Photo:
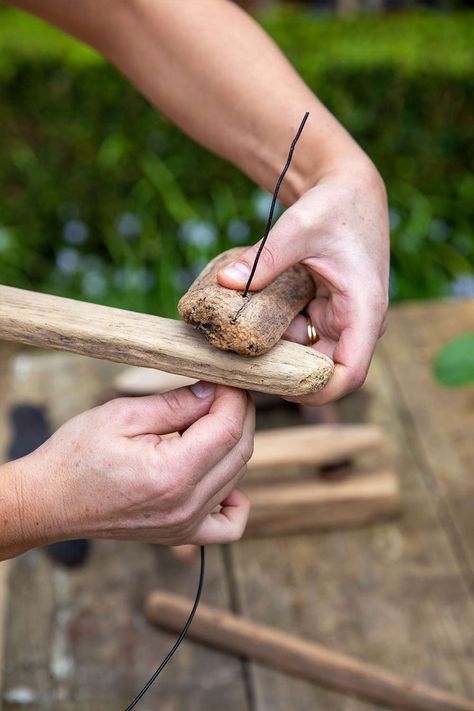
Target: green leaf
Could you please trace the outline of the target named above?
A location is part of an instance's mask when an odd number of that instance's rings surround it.
[[[437,381],[442,385],[446,387],[456,387],[470,384],[474,384],[474,333],[470,333],[462,336],[451,341],[440,351],[435,360],[434,365],[434,374]]]

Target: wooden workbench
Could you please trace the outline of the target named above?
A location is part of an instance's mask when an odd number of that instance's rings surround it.
[[[393,671],[474,698],[474,436],[474,389],[442,390],[432,379],[429,362],[444,342],[473,328],[474,304],[460,301],[404,305],[391,310],[388,331],[380,344],[366,385],[361,391],[338,404],[335,412],[342,421],[369,421],[383,426],[389,445],[376,461],[396,467],[402,480],[403,518],[362,529],[241,542],[225,548],[209,547],[204,599],[265,623],[304,636]],[[142,603],[147,592],[159,586],[185,594],[193,595],[199,569],[178,562],[167,549],[123,542],[96,541],[86,566],[70,573],[52,566],[42,551],[32,551],[11,563],[6,602],[3,695],[19,687],[28,687],[36,698],[30,708],[69,711],[117,711],[124,708],[166,652],[174,638],[148,626],[142,615]],[[146,711],[294,711],[373,711],[379,707],[350,699],[187,642],[139,709]],[[54,425],[95,402],[120,367],[65,354],[35,354],[24,350],[2,381],[14,386],[9,399],[1,398],[2,416],[9,403],[27,399],[46,403]],[[5,417],[1,417],[0,442],[5,443]],[[19,707],[4,701],[3,708],[9,711]]]

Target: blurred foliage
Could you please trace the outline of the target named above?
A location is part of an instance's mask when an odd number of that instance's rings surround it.
[[[474,384],[474,333],[470,333],[459,337],[446,344],[437,356],[433,365],[433,369],[436,380],[442,385],[446,387],[456,387]]]
[[[114,69],[91,51],[35,19],[9,9],[0,10],[0,124],[2,128],[0,147],[0,282],[176,317],[176,300],[209,258],[231,245],[253,243],[261,236],[269,203],[269,197],[228,164],[200,148],[156,112]],[[293,8],[265,14],[261,21],[314,90],[370,154],[388,184],[392,226],[392,297],[398,299],[474,293],[474,181],[472,163],[474,13],[374,16],[351,19],[329,18]]]

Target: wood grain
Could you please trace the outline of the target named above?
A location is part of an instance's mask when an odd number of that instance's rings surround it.
[[[432,364],[441,347],[452,339],[474,330],[474,299],[431,301],[428,308],[424,302],[393,307],[390,311],[386,339],[381,340],[380,349],[390,364],[391,374],[395,382],[400,405],[409,415],[411,423],[409,435],[425,465],[423,470],[425,483],[435,497],[438,516],[456,546],[457,556],[468,586],[474,591],[474,517],[471,512],[474,497],[473,456],[474,407],[474,387],[470,386],[454,388],[443,388],[436,381],[432,372]]]
[[[268,665],[284,672],[336,690],[385,705],[390,708],[403,709],[407,711],[474,711],[474,701],[465,700],[433,687],[407,680],[375,666],[366,664],[350,657],[340,654],[314,643],[240,617],[220,609],[201,604],[188,633],[189,637],[221,650]],[[182,628],[192,606],[192,600],[163,591],[154,591],[147,597],[145,608],[148,619],[155,624],[176,632]]]
[[[386,442],[382,451],[370,456],[370,465],[391,466],[400,475],[403,500],[403,515],[394,520],[355,529],[264,539],[247,539],[231,546],[228,554],[235,573],[239,614],[299,635],[308,635],[327,646],[383,666],[403,675],[446,688],[463,697],[474,698],[473,651],[474,606],[473,588],[462,550],[474,551],[474,519],[472,515],[473,407],[473,388],[444,390],[436,385],[431,374],[431,358],[448,339],[467,331],[472,323],[472,305],[456,301],[440,303],[434,301],[391,308],[386,336],[381,340],[364,389],[334,404],[339,419],[349,422],[365,419],[382,429]],[[348,698],[250,661],[256,711],[286,711],[296,707],[300,711],[380,711],[379,705]],[[443,501],[449,502],[449,517]]]
[[[347,526],[362,525],[394,515],[400,510],[400,494],[397,476],[391,470],[374,472],[353,474],[345,479],[332,481],[315,480],[247,485],[243,487],[251,502],[250,516],[244,536],[250,538],[303,531],[337,529]]]
[[[241,388],[282,395],[298,396],[316,391],[324,386],[333,372],[333,365],[330,359],[310,348],[288,342],[280,342],[268,353],[252,359],[217,350],[204,341],[190,326],[182,322],[8,287],[0,286],[0,338],[40,347],[63,350],[121,363],[155,368],[177,374]]]
[[[314,281],[309,272],[303,265],[294,265],[282,273],[266,287],[258,291],[250,291],[244,299],[240,291],[223,287],[217,281],[217,273],[239,257],[246,248],[233,248],[219,255],[208,264],[181,299],[177,307],[184,320],[198,330],[210,344],[220,349],[233,351],[242,355],[255,356],[268,352],[279,340],[294,318],[308,303],[314,297],[315,289]]]

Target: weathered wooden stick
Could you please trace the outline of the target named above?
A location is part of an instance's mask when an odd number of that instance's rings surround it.
[[[313,480],[278,483],[247,484],[243,487],[251,502],[250,516],[244,536],[248,538],[308,530],[324,530],[349,526],[363,525],[396,514],[400,509],[400,494],[398,478],[392,471],[375,471],[368,473],[356,473],[338,481]]]
[[[349,458],[361,452],[378,448],[382,446],[384,440],[382,431],[374,425],[362,424],[342,424],[332,425],[318,424],[266,430],[257,432],[255,436],[255,443],[253,455],[248,464],[249,470],[257,470],[269,468],[282,468],[294,465],[320,466]]]
[[[348,694],[393,708],[409,711],[474,711],[474,703],[433,687],[405,679],[380,668],[330,650],[322,646],[275,629],[242,618],[224,611],[201,604],[187,635],[191,638],[221,650],[247,658],[330,689]],[[147,616],[150,621],[168,630],[176,632],[182,628],[192,606],[191,600],[163,591],[155,591],[148,596],[145,607]]]
[[[293,319],[314,296],[315,288],[314,282],[307,269],[301,265],[296,265],[287,270],[261,291],[250,292],[244,299],[241,292],[223,287],[217,282],[216,275],[218,271],[236,259],[245,249],[235,248],[222,253],[209,263],[180,301],[178,307],[184,320],[199,330],[212,345],[222,349],[236,352],[243,355],[254,356],[264,354],[277,343]]]
[[[252,359],[220,351],[210,346],[187,324],[177,321],[8,287],[0,286],[0,338],[40,347],[69,351],[97,358],[128,364],[156,368],[169,372],[242,388],[281,395],[298,396],[316,391],[325,385],[333,371],[332,360],[312,349],[289,342],[280,342],[268,354]]]

